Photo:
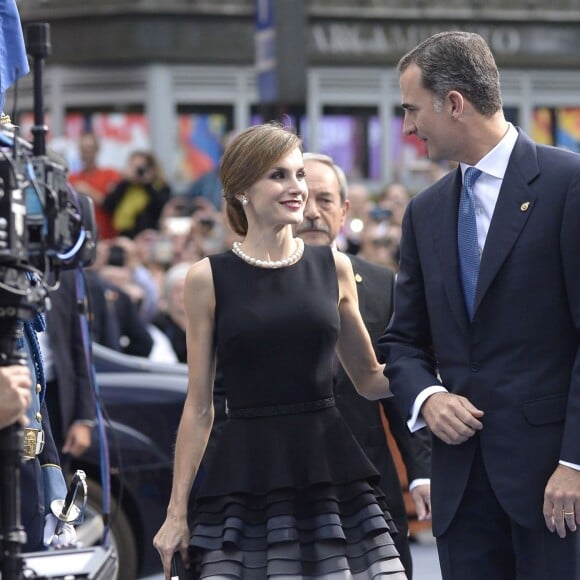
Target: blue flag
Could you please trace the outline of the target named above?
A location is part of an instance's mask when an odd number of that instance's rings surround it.
[[[26,75],[29,71],[29,66],[25,47],[20,19],[15,0],[0,0],[0,111],[3,110],[6,92],[11,85],[20,77]]]

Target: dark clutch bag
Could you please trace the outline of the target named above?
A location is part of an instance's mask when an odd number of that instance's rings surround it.
[[[171,566],[171,580],[196,580],[197,577],[194,573],[192,569],[186,569],[180,552],[175,552],[172,559]]]

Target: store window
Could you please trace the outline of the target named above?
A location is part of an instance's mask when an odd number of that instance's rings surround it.
[[[64,136],[53,138],[49,135],[49,146],[66,160],[72,173],[81,169],[81,161],[78,148],[79,136],[86,131],[93,131],[99,139],[100,145],[98,160],[99,165],[123,171],[130,153],[137,149],[149,150],[151,146],[148,121],[141,107],[136,106],[126,108],[122,110],[101,108],[81,109],[68,109],[65,116],[65,125]],[[23,129],[28,131],[33,123],[32,113],[23,123]]]
[[[223,140],[226,135],[233,127],[233,110],[231,106],[184,106],[178,106],[178,144],[174,176],[175,182],[184,186],[194,181],[209,171],[218,167],[222,152]]]
[[[378,110],[374,107],[336,107],[326,106],[323,110],[323,114],[318,128],[319,152],[331,156],[337,164],[341,166],[350,180],[376,180],[380,178],[381,169],[380,150],[380,127],[378,119]],[[309,131],[308,123],[304,120],[303,127],[303,135],[305,143],[305,149],[309,149]]]
[[[580,153],[580,108],[576,107],[536,107],[534,110],[532,128],[532,138],[539,143],[568,149],[574,152]]]
[[[332,107],[327,107],[323,109],[323,114],[319,120],[318,135],[318,152],[331,156],[336,163],[344,170],[349,179],[377,179],[380,175],[380,130],[376,108]],[[280,121],[283,125],[293,128],[302,138],[304,151],[312,151],[313,147],[309,121],[302,110],[295,108],[289,109],[279,116]],[[261,123],[265,117],[259,107],[253,107],[251,118],[251,124]]]

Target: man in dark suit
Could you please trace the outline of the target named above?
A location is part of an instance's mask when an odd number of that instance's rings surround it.
[[[77,296],[76,277],[77,273],[71,270],[60,273],[60,285],[58,289],[50,293],[51,307],[46,313],[47,332],[39,335],[48,385],[46,400],[50,417],[54,439],[61,454],[62,467],[68,470],[70,457],[79,457],[91,445],[91,426],[95,416],[95,405],[91,387],[88,364],[85,350],[88,337],[84,337],[82,328]]]
[[[411,428],[425,421],[433,433],[432,483],[433,522],[444,580],[580,579],[577,558],[580,512],[580,156],[561,150],[537,145],[504,119],[497,66],[485,41],[477,33],[447,32],[431,36],[399,61],[405,133],[425,141],[430,159],[458,161],[459,167],[410,201],[404,220],[394,317],[379,345],[395,397]]]
[[[393,458],[388,446],[379,405],[360,396],[342,367],[338,363],[335,378],[335,392],[337,405],[361,446],[379,471],[381,478],[379,484],[385,494],[390,510],[399,531],[394,540],[399,552],[408,577],[412,578],[412,563],[408,538],[408,521],[400,483]],[[309,195],[305,209],[303,222],[295,231],[307,244],[324,245],[333,245],[345,220],[349,207],[347,182],[341,169],[335,165],[330,157],[311,153],[304,153],[304,161]],[[429,483],[430,445],[430,435],[424,432],[412,437],[391,399],[383,399],[381,403],[406,466],[412,495],[415,502],[419,519],[428,519],[430,515]],[[349,256],[353,264],[361,314],[373,342],[381,335],[392,315],[392,298],[394,282],[394,274],[391,270],[368,262],[356,256]]]

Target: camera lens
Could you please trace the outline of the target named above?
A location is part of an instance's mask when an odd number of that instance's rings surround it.
[[[109,251],[107,263],[108,265],[122,267],[126,264],[126,252],[124,248],[119,246],[112,246]]]

